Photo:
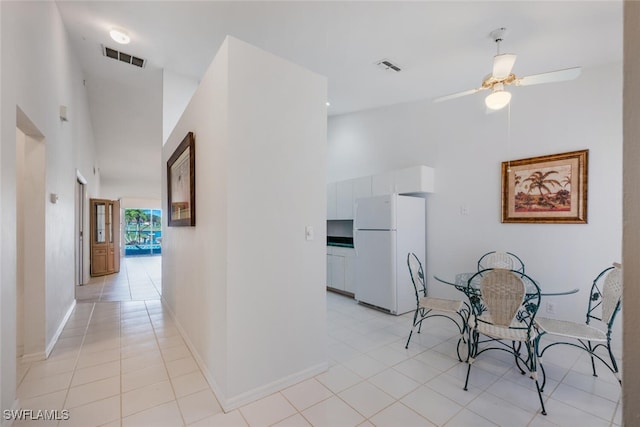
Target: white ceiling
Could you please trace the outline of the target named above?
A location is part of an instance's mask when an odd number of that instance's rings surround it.
[[[199,81],[226,35],[231,35],[328,77],[329,114],[339,114],[421,99],[429,99],[479,86],[484,76],[490,72],[496,48],[488,33],[499,27],[509,28],[501,51],[519,54],[513,71],[520,76],[577,66],[589,67],[622,60],[622,1],[498,1],[492,2],[460,1],[344,1],[340,2],[272,1],[245,2],[195,1],[56,1],[73,45],[87,76],[91,114],[97,142],[103,181],[135,179],[160,182],[159,168],[162,139],[161,108],[162,68]],[[101,43],[148,60],[143,70],[101,56]],[[119,46],[108,37],[111,27],[126,28],[132,39],[129,45]],[[374,66],[379,59],[390,59],[402,67],[402,73],[392,73]],[[148,160],[137,155],[135,165],[125,155],[128,151],[157,154]],[[121,130],[114,134],[113,125]]]

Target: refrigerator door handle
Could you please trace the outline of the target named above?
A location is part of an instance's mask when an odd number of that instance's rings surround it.
[[[357,220],[358,204],[357,202],[358,201],[354,202],[353,212],[352,233],[354,240],[354,251],[357,258],[358,255],[357,232]]]
[[[358,230],[354,228],[353,232],[354,242],[354,249],[355,255],[357,258],[358,254],[358,237],[357,239],[358,234]]]

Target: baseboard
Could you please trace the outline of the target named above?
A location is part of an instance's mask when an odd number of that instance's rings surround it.
[[[301,371],[292,374],[273,382],[238,395],[227,398],[223,401],[219,399],[221,405],[225,412],[233,410],[250,403],[265,397],[306,380],[312,378],[328,369],[328,362],[321,363]]]
[[[40,352],[36,352],[27,354],[23,354],[21,357],[22,362],[26,363],[30,363],[35,362],[46,360],[47,356],[46,352],[42,351]]]
[[[20,399],[16,398],[13,405],[11,409],[12,412],[21,409],[21,405],[19,400]],[[12,419],[5,420],[3,416],[3,420],[2,427],[11,427],[15,421],[12,417]]]
[[[328,369],[328,362],[324,362],[298,372],[292,374],[268,384],[261,386],[238,395],[230,397],[226,396],[213,377],[191,341],[188,335],[180,323],[164,297],[161,298],[162,303],[169,313],[175,323],[177,328],[210,386],[224,412],[226,413],[291,386],[320,374]]]
[[[76,301],[74,298],[63,319],[59,325],[56,331],[51,340],[47,346],[45,350],[45,358],[48,358],[59,338],[76,305]]]

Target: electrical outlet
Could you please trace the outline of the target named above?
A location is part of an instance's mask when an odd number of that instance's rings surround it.
[[[546,312],[549,314],[555,314],[555,303],[550,301],[547,301],[546,304]]]

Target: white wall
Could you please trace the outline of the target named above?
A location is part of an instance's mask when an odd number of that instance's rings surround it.
[[[640,406],[637,404],[640,400],[640,338],[636,327],[640,322],[640,312],[637,308],[640,301],[640,288],[637,284],[637,279],[640,275],[640,265],[637,261],[640,250],[640,188],[640,142],[640,75],[640,56],[636,55],[640,47],[640,3],[633,1],[625,1],[624,18],[624,150],[624,234],[623,261],[624,287],[623,304],[627,309],[623,310],[624,324],[624,357],[622,369],[623,375],[623,425],[630,426],[640,425]]]
[[[236,407],[326,370],[325,342],[326,328],[325,288],[326,260],[325,255],[326,79],[233,38],[226,38],[189,105],[163,148],[163,165],[188,131],[193,131],[196,139],[196,227],[163,227],[163,296],[174,314],[225,410]],[[305,241],[305,225],[314,226],[317,237],[312,241]],[[166,177],[163,173],[163,206],[166,202]]]
[[[583,70],[582,75],[575,81],[513,89],[510,143],[507,138],[507,110],[486,115],[481,94],[435,104],[427,100],[330,118],[328,130],[329,150],[328,182],[419,164],[435,167],[437,192],[427,196],[427,276],[431,292],[436,296],[456,296],[456,290],[445,288],[433,279],[434,274],[452,278],[458,272],[474,270],[479,255],[491,250],[508,250],[520,255],[525,262],[527,272],[539,281],[545,290],[558,290],[579,287],[582,291],[574,296],[556,298],[557,316],[582,321],[586,307],[589,287],[598,272],[621,258],[622,202],[622,111],[622,74],[621,63]],[[501,161],[565,152],[589,148],[588,225],[532,224],[502,224],[500,220],[501,188]],[[468,217],[460,214],[460,206],[468,207]]]
[[[0,371],[1,407],[5,409],[14,406],[16,379],[16,337],[15,333],[16,299],[16,130],[17,118],[16,107],[20,108],[44,137],[43,142],[46,146],[46,194],[56,193],[60,196],[57,204],[46,203],[46,225],[43,237],[45,246],[45,346],[51,346],[68,310],[74,302],[74,196],[77,167],[88,180],[88,192],[97,194],[97,182],[89,165],[93,165],[93,134],[87,111],[87,100],[79,64],[71,53],[68,39],[55,3],[51,2],[1,2],[1,64],[0,167],[0,238],[0,296]],[[70,122],[61,122],[58,115],[60,105],[66,105],[70,113]]]
[[[195,79],[164,69],[162,77],[163,91],[162,93],[163,97],[163,129],[162,140],[164,144],[181,116],[197,88],[199,82]]]
[[[162,209],[161,200],[157,199],[147,198],[122,198],[120,201],[120,205],[121,209],[149,208],[152,209]]]

